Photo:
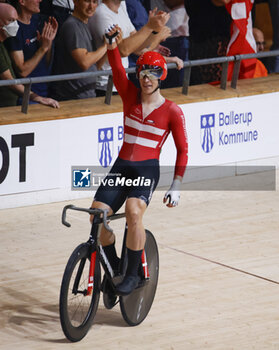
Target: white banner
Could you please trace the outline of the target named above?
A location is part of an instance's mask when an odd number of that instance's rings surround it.
[[[279,93],[272,93],[240,98],[233,98],[224,100],[210,101],[180,105],[185,115],[189,146],[189,154],[188,166],[210,166],[273,157],[279,155],[279,139],[278,135],[279,125]],[[170,136],[164,145],[161,155],[161,165],[174,165],[176,150],[173,140]]]
[[[60,187],[59,178],[60,174],[59,163],[60,146],[59,129],[57,122],[50,121],[48,122],[5,125],[0,127],[0,194],[10,194],[23,192],[36,191]]]
[[[215,165],[271,157],[279,155],[279,140],[278,136],[279,122],[279,93],[272,93],[246,97],[215,101],[203,102],[196,104],[188,104],[181,106],[186,116],[186,125],[189,137],[189,165]]]
[[[122,113],[108,114],[41,122],[8,125],[0,126],[0,183],[1,207],[5,207],[3,195],[53,189],[66,189],[70,191],[72,178],[71,169],[72,165],[91,166],[101,165],[105,169],[113,163],[117,156],[123,140],[123,134]],[[185,115],[189,144],[189,166],[204,166],[217,165],[279,156],[279,93],[245,97],[180,105]],[[176,151],[172,137],[168,137],[161,154],[161,165],[174,165],[176,157]]]

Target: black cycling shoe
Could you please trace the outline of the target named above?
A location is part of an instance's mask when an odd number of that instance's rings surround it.
[[[122,282],[116,286],[116,294],[119,295],[124,296],[130,294],[138,285],[140,281],[140,277],[138,276],[129,275],[125,276]]]

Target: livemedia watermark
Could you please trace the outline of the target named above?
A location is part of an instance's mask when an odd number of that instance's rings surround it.
[[[223,165],[221,166],[187,166],[180,191],[276,191],[276,166],[241,166]],[[73,191],[96,191],[100,185],[106,186],[107,190],[114,190],[117,188],[122,187],[127,190],[134,187],[149,187],[153,179],[148,176],[138,175],[127,176],[120,173],[110,173],[110,168],[106,169],[100,166],[84,165],[71,166],[71,187]],[[160,179],[157,188],[159,190],[170,185],[173,179],[174,173],[174,166],[160,166]],[[142,169],[142,173],[152,174],[153,169]],[[157,171],[154,167],[154,173]],[[124,173],[127,174],[127,168]]]

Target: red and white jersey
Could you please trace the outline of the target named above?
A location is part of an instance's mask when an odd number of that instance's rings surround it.
[[[127,77],[121,62],[121,58],[117,47],[115,50],[108,50],[108,54],[109,62],[112,68],[113,74],[113,80],[118,92],[122,99],[124,112],[124,138],[122,147],[119,154],[119,158],[132,161],[141,161],[151,159],[159,159],[161,149],[170,132],[172,133],[177,150],[177,154],[175,168],[175,175],[183,176],[186,168],[188,157],[188,146],[185,122],[184,116],[181,108],[171,101],[167,100],[160,106],[152,111],[149,115],[144,118],[142,111],[142,105],[140,99],[140,91]]]
[[[254,0],[231,0],[226,6],[227,11],[229,12],[232,18],[231,31],[231,38],[227,50],[227,56],[233,56],[239,54],[248,54],[256,52],[256,43],[253,35],[252,24],[251,11],[253,6]],[[241,63],[239,78],[253,78],[256,65],[256,59],[250,59],[248,60],[243,60]],[[230,63],[229,72],[229,79],[231,79],[233,65]]]

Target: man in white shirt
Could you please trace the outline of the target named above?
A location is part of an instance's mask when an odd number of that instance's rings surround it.
[[[171,51],[171,55],[178,56],[182,61],[187,61],[189,57],[189,25],[188,27],[189,18],[184,5],[184,0],[150,0],[150,8],[152,9],[156,8],[160,10],[164,11],[170,14],[170,18],[167,24],[171,31],[171,35],[162,45],[166,47]],[[183,70],[178,71],[171,69],[166,80],[162,85],[162,88],[167,88],[179,86],[183,85],[183,78],[184,74]]]
[[[97,8],[95,14],[90,18],[88,23],[90,32],[96,43],[98,49],[102,44],[103,46],[105,30],[112,24],[117,24],[121,27],[123,34],[123,39],[119,46],[120,51],[124,68],[128,68],[129,63],[127,56],[133,53],[139,55],[146,50],[152,50],[158,46],[160,42],[166,39],[170,34],[170,30],[165,26],[170,16],[166,13],[161,11],[159,12],[155,10],[150,12],[148,23],[137,32],[135,28],[131,22],[127,12],[125,1],[117,0],[103,0],[101,4]],[[98,79],[96,90],[97,97],[105,94],[108,78],[107,76],[103,76]],[[107,70],[111,68],[107,61],[103,66],[101,70]]]

